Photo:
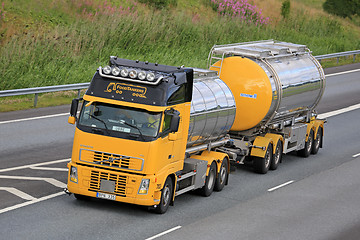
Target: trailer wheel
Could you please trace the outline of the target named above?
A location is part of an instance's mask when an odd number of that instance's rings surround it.
[[[220,167],[220,172],[219,170],[218,177],[216,179],[214,189],[216,191],[221,191],[224,187],[228,177],[228,163],[227,158],[224,158]]]
[[[300,150],[297,152],[299,156],[305,157],[305,158],[309,157],[310,154],[312,150],[314,141],[314,132],[311,128],[308,138],[309,139],[305,142],[305,146],[304,149]]]
[[[211,162],[213,163],[210,166],[209,173],[207,177],[206,176],[205,184],[200,190],[200,194],[206,197],[210,196],[212,193],[214,189],[216,177],[216,166],[215,162]]]
[[[270,170],[276,170],[281,162],[282,159],[283,145],[281,140],[278,140],[275,151],[275,155],[274,153],[270,166]]]
[[[173,189],[173,182],[171,178],[172,177],[167,177],[163,188],[161,192],[161,197],[160,202],[154,210],[156,213],[161,214],[165,213],[167,210],[169,206],[172,199]]]
[[[270,167],[273,157],[273,147],[271,143],[268,144],[267,150],[264,157],[253,157],[253,160],[254,170],[256,173],[265,174],[267,173]]]
[[[322,139],[322,129],[323,128],[319,127],[315,138],[314,139],[314,140],[311,152],[313,154],[317,154],[318,151],[320,147]]]

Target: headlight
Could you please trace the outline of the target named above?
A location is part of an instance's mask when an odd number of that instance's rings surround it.
[[[131,70],[129,73],[130,78],[134,78],[133,79],[137,77],[137,71],[135,70]]]
[[[147,194],[148,192],[150,180],[148,179],[142,179],[138,193],[139,194]]]
[[[123,68],[120,73],[122,77],[127,77],[129,73],[129,71],[125,68]]]
[[[153,73],[148,73],[146,77],[147,80],[150,81],[154,81],[155,77],[155,74]]]
[[[77,168],[73,166],[71,166],[70,171],[70,180],[71,182],[78,183],[78,177]]]
[[[109,66],[105,66],[102,70],[104,74],[110,74],[111,72],[111,67]]]
[[[139,71],[138,77],[140,80],[144,80],[146,77],[146,72],[145,71],[141,71],[140,73]]]
[[[111,72],[113,75],[118,76],[120,73],[120,69],[118,67],[114,67]]]

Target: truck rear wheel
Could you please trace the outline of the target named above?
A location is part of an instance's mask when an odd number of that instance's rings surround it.
[[[270,170],[276,170],[280,163],[282,159],[283,145],[281,140],[278,140],[277,144],[276,145],[275,154],[273,156],[270,166]]]
[[[207,178],[206,176],[205,184],[200,190],[200,194],[206,197],[210,196],[212,193],[214,189],[216,177],[216,166],[215,162],[212,162],[210,166],[209,172]]]
[[[254,170],[256,173],[265,174],[267,173],[270,167],[271,161],[272,163],[273,153],[273,147],[271,143],[268,144],[267,150],[264,157],[253,157],[253,162]]]
[[[311,152],[313,154],[317,154],[317,153],[319,149],[321,144],[323,132],[322,134],[322,129],[323,128],[319,127],[315,138],[314,139],[314,140]]]
[[[154,210],[157,213],[162,214],[166,212],[169,206],[172,199],[173,189],[173,182],[171,178],[172,177],[167,177],[163,188],[161,192],[161,197],[160,202]]]
[[[224,158],[220,167],[220,169],[217,177],[215,183],[214,190],[217,191],[221,191],[224,187],[228,177],[228,163],[227,158]]]
[[[297,153],[298,155],[306,158],[309,157],[310,153],[311,153],[314,141],[314,131],[311,129],[309,134],[308,139],[305,143],[305,145],[304,149],[298,151]]]

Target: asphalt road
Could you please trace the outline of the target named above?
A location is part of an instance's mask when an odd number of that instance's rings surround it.
[[[305,159],[292,155],[286,155],[277,171],[272,171],[265,175],[254,174],[250,166],[241,166],[231,174],[228,186],[221,192],[214,192],[208,199],[191,193],[179,196],[165,215],[150,214],[144,207],[96,199],[89,202],[76,201],[74,197],[62,194],[61,189],[66,182],[66,163],[70,157],[74,126],[67,124],[67,114],[55,115],[68,112],[68,106],[31,110],[0,114],[0,223],[1,239],[146,239],[168,230],[175,230],[160,237],[166,239],[213,239],[217,238],[240,239],[359,239],[360,210],[357,206],[360,199],[358,188],[360,181],[358,172],[360,156],[356,157],[360,150],[359,109],[328,118],[328,122],[325,128],[324,148],[316,155]],[[317,109],[320,114],[360,103],[360,72],[352,72],[347,74],[328,76],[325,94]],[[45,118],[13,122],[13,120],[50,115],[56,116]],[[267,190],[290,181],[294,182],[272,192]],[[343,70],[328,70],[328,75]]]

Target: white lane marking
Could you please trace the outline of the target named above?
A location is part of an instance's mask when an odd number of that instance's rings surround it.
[[[354,155],[351,157],[356,158],[360,156],[360,153]]]
[[[355,72],[360,71],[360,69],[354,69],[356,70],[351,70],[343,72],[336,73],[330,74],[325,75],[326,77],[339,75],[344,74]]]
[[[24,180],[28,180],[33,181],[31,180],[40,181],[45,181],[57,187],[61,188],[65,188],[66,186],[67,185],[53,178],[48,178],[36,177],[18,176],[8,176],[0,175],[0,179],[7,179]]]
[[[360,108],[360,104],[356,104],[356,105],[349,106],[349,107],[333,111],[326,113],[320,114],[317,116],[321,119],[322,118],[326,118],[338,115],[344,113],[355,110]]]
[[[3,172],[11,171],[16,170],[24,169],[28,168],[41,166],[45,165],[49,165],[64,162],[68,162],[72,159],[69,158],[67,159],[56,160],[52,161],[39,163],[34,164],[26,165],[15,167],[10,168],[0,169],[0,173]]]
[[[62,171],[66,172],[69,170],[66,168],[58,168],[42,167],[30,167],[30,169],[37,170],[53,171]]]
[[[270,192],[274,191],[278,189],[288,185],[294,182],[294,180],[289,181],[287,182],[272,188],[271,188],[266,191]]]
[[[19,204],[9,207],[2,209],[0,209],[0,214],[3,213],[20,208],[26,206],[43,201],[59,196],[66,194],[63,192],[59,192],[54,194],[53,194],[36,199],[34,199],[34,200]]]
[[[0,122],[0,126],[2,124],[18,122],[33,120],[35,120],[47,118],[63,116],[70,115],[69,113],[63,113],[59,114],[47,115],[43,116],[35,117],[30,118],[18,119],[13,120],[5,121]]]
[[[0,192],[1,190],[9,192],[25,200],[36,200],[36,198],[35,198],[30,195],[15,188],[11,187],[0,187]]]
[[[181,228],[181,226],[177,226],[175,227],[163,232],[149,238],[145,239],[146,240],[152,240],[164,235],[176,230]]]

